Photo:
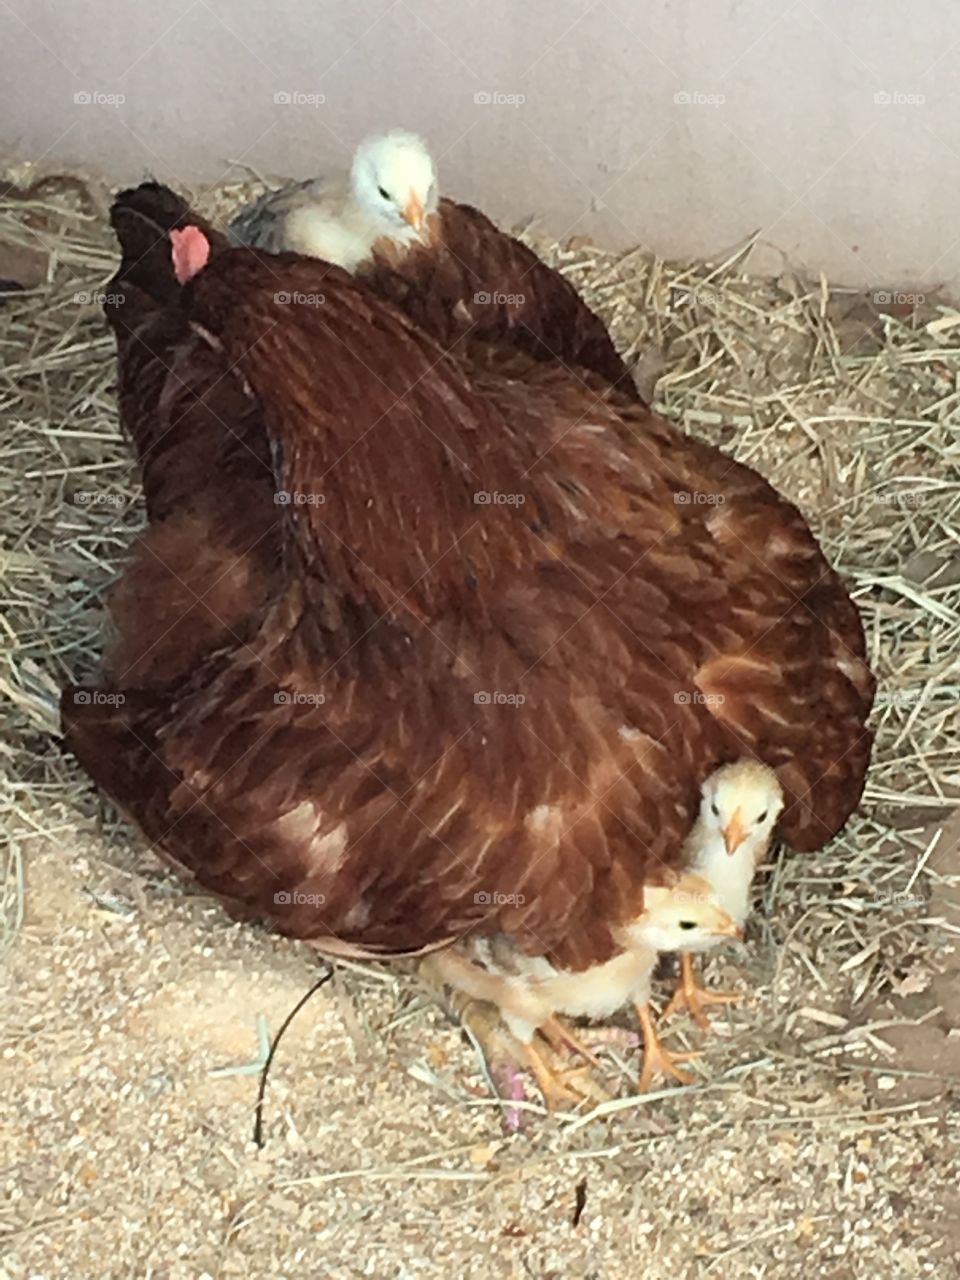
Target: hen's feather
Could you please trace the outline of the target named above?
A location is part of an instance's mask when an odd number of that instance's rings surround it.
[[[631,400],[641,400],[629,371],[616,350],[603,322],[586,304],[569,281],[517,239],[500,230],[482,211],[444,198],[430,221],[428,243],[399,249],[381,240],[371,262],[361,269],[362,276],[377,295],[401,308],[421,330],[432,335],[445,349],[455,349],[465,338],[511,345],[540,361],[562,363],[574,377],[587,370]]]

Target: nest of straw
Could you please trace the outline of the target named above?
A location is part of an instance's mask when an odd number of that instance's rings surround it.
[[[875,754],[861,812],[838,839],[813,859],[783,858],[768,880],[760,931],[787,999],[811,982],[856,1004],[879,994],[943,943],[924,916],[931,826],[954,806],[960,790],[960,538],[960,314],[935,296],[912,305],[782,273],[777,279],[750,276],[751,241],[721,262],[665,262],[639,251],[617,256],[587,244],[557,244],[531,230],[525,233],[536,249],[573,281],[604,319],[661,411],[760,470],[800,506],[859,602],[878,683]],[[6,940],[13,938],[23,911],[23,854],[32,841],[55,838],[63,846],[92,809],[91,787],[57,745],[57,687],[95,670],[101,646],[104,591],[118,573],[142,514],[138,476],[116,422],[114,348],[98,303],[118,261],[102,191],[70,178],[0,196],[0,278],[16,269],[28,285],[0,299],[0,413],[4,418],[0,480],[4,606],[0,644],[2,821],[9,837],[2,903]],[[206,215],[221,220],[262,186],[249,181],[206,193],[196,201]],[[917,895],[917,910],[887,909],[900,891]],[[104,859],[126,856],[103,844]]]

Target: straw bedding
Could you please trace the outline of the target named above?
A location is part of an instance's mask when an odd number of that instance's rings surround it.
[[[0,298],[0,515],[4,604],[0,637],[0,818],[9,841],[2,870],[3,946],[10,984],[1,1070],[18,1093],[17,1126],[5,1147],[13,1192],[0,1224],[10,1237],[9,1275],[765,1275],[952,1275],[960,1240],[948,1227],[959,1140],[951,1100],[960,1079],[957,936],[960,932],[960,537],[960,313],[939,297],[851,291],[796,277],[751,278],[749,241],[722,261],[674,263],[527,236],[599,309],[662,411],[761,470],[802,507],[860,604],[879,685],[875,758],[861,812],[830,848],[810,858],[780,858],[767,871],[747,950],[712,961],[712,980],[740,980],[747,998],[708,1041],[679,1022],[674,1040],[704,1049],[695,1085],[639,1099],[627,1089],[636,1065],[621,1048],[608,1051],[614,1099],[590,1114],[546,1120],[532,1104],[524,1134],[506,1138],[471,1049],[403,972],[348,965],[300,1016],[273,1069],[273,1139],[260,1155],[247,1145],[256,1071],[209,1074],[254,1055],[260,1013],[272,1029],[313,978],[313,961],[294,945],[238,928],[160,869],[133,832],[99,804],[56,740],[56,687],[94,671],[102,638],[104,594],[142,517],[137,477],[115,419],[113,345],[99,310],[116,258],[100,187],[56,180],[0,199],[0,277],[27,285]],[[201,209],[221,218],[257,185],[249,182],[200,195]]]

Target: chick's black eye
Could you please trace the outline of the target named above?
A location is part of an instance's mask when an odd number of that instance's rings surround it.
[[[380,195],[383,199],[388,200],[391,198],[389,193],[386,189],[381,186],[378,186],[378,191]]]
[[[686,920],[680,920],[679,925],[680,929],[685,930],[689,930],[693,929],[697,926],[694,921]]]
[[[768,815],[768,811],[764,810],[759,816],[757,820],[758,823],[761,823],[765,821]]]
[[[711,809],[712,813],[715,817],[719,817],[720,813],[719,808],[715,800],[711,805]]]

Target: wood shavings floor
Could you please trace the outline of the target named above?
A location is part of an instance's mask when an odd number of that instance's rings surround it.
[[[2,887],[5,1014],[0,1052],[3,1280],[79,1278],[516,1277],[954,1277],[960,1263],[960,1125],[955,1101],[960,1077],[960,848],[958,723],[960,315],[934,297],[906,316],[882,318],[870,297],[794,280],[751,281],[746,254],[725,264],[672,264],[538,242],[608,317],[623,349],[639,353],[665,410],[762,469],[801,504],[858,592],[880,681],[877,756],[862,814],[823,855],[779,860],[765,875],[747,947],[712,961],[711,981],[743,988],[743,1005],[717,1016],[712,1038],[679,1020],[670,1042],[703,1049],[694,1086],[638,1099],[627,1088],[636,1060],[608,1058],[622,1098],[589,1117],[528,1115],[524,1133],[506,1136],[471,1048],[407,973],[350,967],[314,996],[291,1026],[271,1070],[263,1151],[251,1143],[257,1082],[254,1064],[261,1016],[272,1034],[318,973],[306,950],[239,926],[171,877],[111,813],[100,824],[95,796],[55,746],[51,708],[59,681],[91,671],[99,646],[100,598],[139,519],[136,478],[116,429],[111,344],[90,298],[108,280],[114,253],[101,210],[65,190],[26,203],[0,198],[0,252],[31,253],[37,289],[0,305],[0,482],[5,616],[1,638],[0,820],[9,839]]]

